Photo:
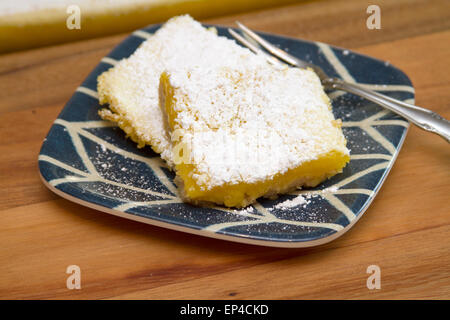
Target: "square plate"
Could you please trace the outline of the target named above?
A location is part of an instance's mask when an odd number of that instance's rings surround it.
[[[197,207],[183,203],[178,196],[173,181],[174,175],[156,153],[148,147],[138,150],[135,143],[125,138],[125,134],[111,122],[103,121],[98,115],[99,105],[96,91],[97,77],[121,59],[129,56],[161,25],[154,25],[134,32],[101,61],[72,96],[52,126],[42,146],[39,157],[39,169],[44,184],[60,196],[88,207],[126,218],[167,228],[220,239],[253,244],[280,247],[307,247],[327,243],[345,233],[363,214],[375,196],[389,172],[401,147],[409,125],[406,120],[366,100],[338,91],[327,92],[332,100],[334,116],[343,120],[343,131],[348,141],[347,145],[351,152],[351,160],[342,173],[335,176],[312,189],[304,190],[281,196],[277,200],[261,199],[247,210],[235,210],[217,206],[207,207]],[[414,103],[414,90],[408,77],[389,63],[321,43],[305,41],[274,35],[261,33],[267,40],[301,59],[306,60],[322,67],[329,75],[360,84],[406,102]],[[289,208],[277,209],[275,205],[303,193],[308,198],[305,203]],[[231,38],[225,28],[216,26],[220,35]]]

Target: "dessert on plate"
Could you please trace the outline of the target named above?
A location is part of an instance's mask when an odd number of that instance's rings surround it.
[[[215,28],[205,28],[198,22],[186,15],[172,18],[139,47],[129,58],[123,59],[115,66],[99,76],[97,88],[100,104],[108,104],[109,108],[102,109],[99,113],[102,118],[116,122],[121,129],[134,141],[141,147],[149,145],[172,167],[171,148],[169,135],[164,126],[163,116],[159,104],[159,96],[158,91],[160,75],[166,68],[177,69],[186,68],[190,66],[201,65],[212,67],[223,64],[233,64],[238,67],[249,63],[258,64],[266,64],[265,59],[254,54],[249,50],[238,45],[234,41],[227,38],[217,36]]]
[[[116,122],[139,146],[150,145],[168,164],[175,172],[181,196],[185,201],[195,204],[214,203],[231,207],[245,207],[261,196],[272,197],[302,186],[315,186],[324,180],[340,172],[349,160],[349,151],[338,120],[334,119],[330,102],[321,85],[319,78],[312,70],[274,66],[267,63],[265,59],[206,28],[188,16],[182,16],[171,19],[137,49],[134,54],[100,76],[98,80],[98,91],[101,103],[108,103],[110,107],[100,110],[101,117]]]
[[[189,70],[174,69],[163,72],[161,76],[161,94],[170,130],[177,181],[183,198],[192,203],[212,202],[231,207],[244,207],[262,196],[268,197],[287,192],[299,186],[314,186],[329,177],[341,171],[350,158],[339,123],[332,115],[328,98],[323,91],[320,81],[313,71],[294,68],[277,69],[270,65],[255,65],[242,68],[226,67],[210,68],[196,67]]]

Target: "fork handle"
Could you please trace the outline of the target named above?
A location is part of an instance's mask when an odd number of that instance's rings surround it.
[[[405,118],[412,123],[421,128],[439,135],[450,143],[450,122],[431,110],[412,105],[365,88],[356,84],[346,82],[340,79],[334,78],[328,78],[322,82],[326,88],[346,91],[367,99],[380,105]]]

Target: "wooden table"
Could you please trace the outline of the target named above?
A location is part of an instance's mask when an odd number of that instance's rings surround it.
[[[0,298],[77,299],[139,298],[158,299],[262,299],[335,298],[377,299],[392,298],[450,298],[450,147],[441,138],[411,127],[399,157],[377,198],[355,227],[337,240],[326,245],[307,249],[279,249],[238,244],[181,233],[126,220],[80,206],[58,197],[45,188],[38,175],[37,157],[42,141],[54,120],[75,89],[104,55],[126,35],[110,37],[0,56]],[[450,1],[380,1],[382,30],[367,30],[366,23],[368,1],[306,1],[296,5],[212,20],[206,22],[232,25],[237,18],[254,29],[325,42],[389,61],[403,70],[410,76],[416,89],[417,103],[450,118]],[[77,264],[81,269],[81,290],[66,289],[66,267]],[[373,263],[381,268],[381,290],[368,290],[366,268]]]

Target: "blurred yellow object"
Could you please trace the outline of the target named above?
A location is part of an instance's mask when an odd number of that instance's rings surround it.
[[[32,0],[23,0],[8,4],[0,4],[0,53],[10,52],[61,43],[131,31],[153,23],[163,22],[172,16],[187,13],[195,18],[200,19],[246,11],[296,2],[295,0],[193,0],[189,1],[183,0],[134,0],[128,1],[122,0],[114,1],[106,0],[56,1],[46,0],[37,2]],[[80,29],[69,29],[66,24],[72,13],[67,9],[70,5],[77,5],[80,10]]]

